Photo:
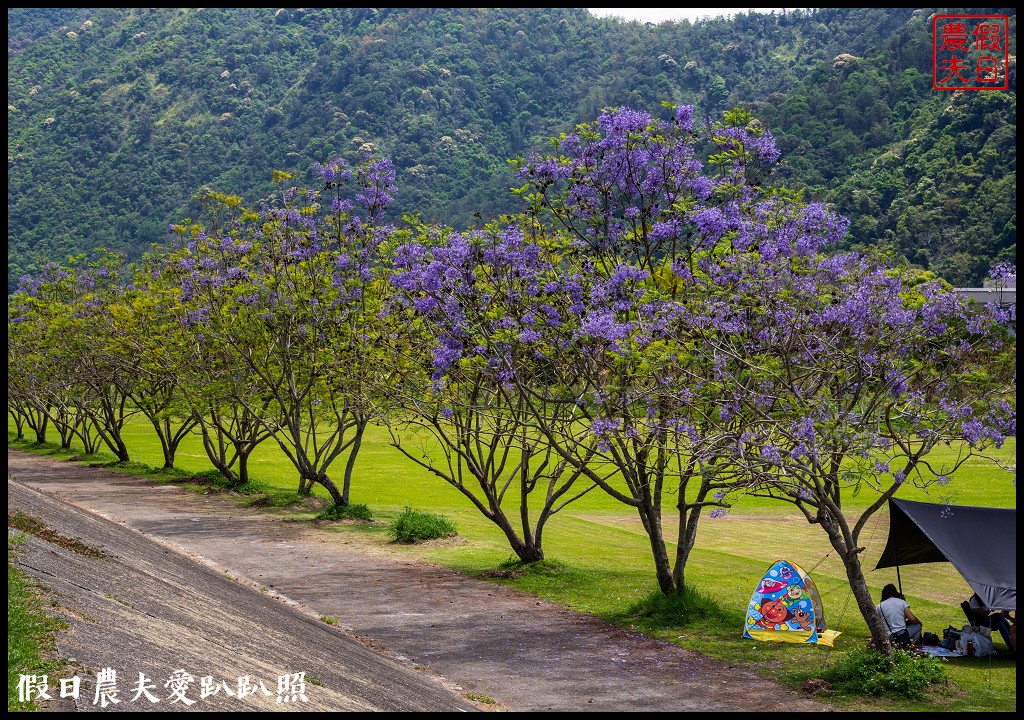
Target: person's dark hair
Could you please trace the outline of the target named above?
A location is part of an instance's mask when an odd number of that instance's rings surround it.
[[[884,586],[881,596],[881,600],[884,601],[894,597],[899,598],[903,597],[894,584],[891,583]]]

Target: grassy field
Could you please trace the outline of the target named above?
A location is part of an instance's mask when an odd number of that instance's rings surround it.
[[[823,532],[796,514],[792,506],[744,497],[724,518],[703,521],[687,571],[687,583],[717,608],[714,614],[675,619],[661,615],[651,621],[631,611],[656,592],[649,546],[635,513],[597,490],[555,517],[545,529],[546,562],[538,569],[510,579],[494,580],[558,603],[621,623],[793,684],[832,665],[842,654],[864,646],[868,633],[848,587],[840,562],[835,558]],[[455,524],[463,542],[390,547],[394,550],[475,575],[506,565],[512,555],[502,535],[455,490],[390,448],[386,430],[370,427],[356,467],[351,502],[369,505],[378,523],[328,525],[323,532],[354,533],[371,542],[387,545],[386,523],[408,507],[443,515]],[[742,640],[743,615],[755,586],[766,569],[779,558],[793,561],[811,574],[821,592],[829,628],[843,631],[834,648]],[[1014,711],[1016,704],[1016,662],[1004,653],[994,658],[955,658],[942,664],[952,684],[935,690],[924,702],[841,699],[846,710],[977,711]],[[934,563],[901,567],[902,586],[914,611],[931,633],[966,623],[958,604],[973,592],[950,564]],[[903,498],[966,505],[1016,507],[1014,478],[978,460],[965,465],[937,497],[909,488]],[[249,463],[254,480],[268,493],[284,496],[295,491],[298,478],[282,453],[268,441],[258,449]],[[142,422],[130,424],[126,437],[134,462],[157,468],[163,462],[153,430]],[[863,538],[865,568],[873,568],[888,538],[887,512],[874,516]],[[179,450],[176,467],[187,475],[211,469],[198,438],[192,438]],[[868,579],[876,599],[885,583],[897,581],[895,568],[868,572]],[[873,498],[867,495],[843,499],[850,513],[864,508]],[[1009,440],[999,453],[1002,459],[1015,465],[1015,440]],[[285,507],[268,509],[311,520],[314,512]],[[13,425],[9,423],[9,446],[33,449],[30,445],[14,442]],[[1004,650],[1001,639],[995,639],[997,650]]]

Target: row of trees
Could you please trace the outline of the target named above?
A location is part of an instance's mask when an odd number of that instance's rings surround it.
[[[859,253],[827,253],[846,233],[846,219],[766,181],[778,156],[772,136],[742,110],[698,127],[689,106],[672,106],[660,118],[622,107],[553,141],[553,152],[515,161],[524,212],[464,233],[408,215],[399,228],[384,220],[395,193],[391,162],[373,156],[354,168],[339,159],[315,166],[315,188],[294,188],[280,172],[281,191],[250,210],[234,195],[204,193],[205,218],[170,226],[175,248],[155,251],[130,269],[112,255],[50,266],[40,278],[26,278],[9,304],[9,408],[21,429],[54,427],[66,447],[77,437],[89,452],[104,444],[123,461],[129,457],[121,432],[132,413],[149,418],[171,467],[178,442],[199,431],[212,463],[234,482],[246,482],[246,458],[260,442],[273,439],[295,466],[300,494],[320,484],[340,506],[349,503],[362,436],[370,422],[388,425],[394,447],[460,492],[501,530],[522,562],[542,560],[546,522],[587,492],[604,492],[635,509],[648,537],[656,579],[664,594],[681,592],[701,517],[720,515],[744,493],[789,503],[824,531],[845,568],[855,598],[879,647],[889,643],[860,566],[860,535],[870,517],[905,485],[942,485],[963,462],[1015,434],[1015,344],[999,309],[977,307],[929,275],[890,267]],[[843,510],[850,492],[872,493],[873,502],[857,516]],[[946,467],[930,464],[931,450],[951,443],[962,450]]]

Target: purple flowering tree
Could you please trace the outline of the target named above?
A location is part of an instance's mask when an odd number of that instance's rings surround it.
[[[199,266],[211,274],[214,267],[224,268],[240,259],[227,260],[222,257],[246,246],[228,242],[219,247],[207,246],[204,241],[211,235],[227,237],[229,230],[240,228],[241,197],[210,192],[198,197],[206,215],[207,226],[187,225],[171,226],[172,231],[193,238],[188,247],[156,254],[151,263],[150,288],[172,298],[167,314],[176,327],[167,335],[174,338],[173,351],[168,356],[177,379],[177,388],[200,436],[209,460],[233,489],[243,486],[249,481],[249,458],[256,448],[272,436],[263,418],[272,418],[276,405],[273,395],[265,391],[249,370],[242,356],[228,343],[221,342],[192,321],[204,313],[196,303],[182,302],[181,288],[204,277],[196,271],[195,253],[205,252],[210,259]]]
[[[762,263],[766,249],[749,269],[734,301],[736,331],[708,338],[713,351],[731,359],[738,382],[731,384],[730,406],[753,420],[739,447],[743,468],[757,482],[750,494],[793,504],[810,524],[819,525],[844,567],[855,600],[870,629],[876,647],[890,649],[887,629],[876,611],[861,564],[862,535],[873,515],[887,506],[887,501],[909,486],[926,489],[941,502],[951,502],[950,478],[966,461],[994,460],[987,452],[1015,434],[1015,343],[1005,324],[1011,315],[996,308],[985,308],[916,271],[891,269],[858,254],[824,255],[821,248],[792,248],[786,262]],[[867,507],[851,511],[848,501],[855,496]],[[808,221],[830,222],[824,214]],[[954,452],[934,453],[938,448],[952,448]]]
[[[181,289],[205,285],[216,286],[216,276],[227,274],[229,266],[246,263],[241,256],[252,246],[230,240],[230,233],[241,228],[241,197],[208,191],[196,197],[204,209],[206,225],[183,224],[170,226],[169,231],[190,239],[177,249],[157,255],[153,270],[152,283],[174,294],[176,300],[169,313],[176,325],[179,345],[173,355],[179,388],[201,438],[209,460],[233,488],[244,486],[249,480],[249,458],[258,445],[270,438],[276,404],[273,395],[265,391],[236,347],[219,339],[202,320],[208,312],[200,301],[195,301]],[[206,242],[210,236],[225,238],[219,246]],[[240,280],[241,276],[236,270],[233,275]],[[197,264],[197,255],[204,259]]]
[[[41,279],[24,276],[20,280],[18,290],[8,299],[8,326],[7,341],[8,347],[7,400],[8,412],[15,421],[18,440],[25,438],[25,428],[32,429],[36,443],[45,443],[51,422],[50,417],[55,413],[58,420],[55,424],[61,435],[61,448],[70,448],[73,424],[73,409],[66,402],[70,399],[68,394],[57,390],[64,384],[59,382],[53,367],[53,355],[47,352],[48,316],[46,304],[38,297],[43,284]],[[54,409],[53,395],[59,398]],[[43,272],[52,271],[49,265]]]
[[[190,434],[199,422],[186,400],[184,374],[188,366],[181,356],[186,344],[180,327],[174,316],[177,289],[169,284],[160,272],[165,259],[162,251],[154,251],[142,258],[140,265],[132,269],[128,281],[110,301],[103,316],[104,333],[111,338],[109,353],[113,361],[125,370],[116,377],[131,405],[149,421],[160,443],[164,469],[173,468],[178,447]]]
[[[741,114],[695,132],[689,107],[679,107],[667,123],[629,109],[611,111],[558,142],[559,155],[529,158],[519,165],[528,212],[504,229],[494,228],[487,238],[458,237],[433,250],[413,246],[400,250],[397,282],[408,295],[409,307],[431,327],[432,377],[437,393],[477,386],[466,382],[466,371],[488,372],[496,392],[509,399],[502,416],[521,413],[520,425],[576,480],[577,475],[636,509],[649,538],[658,582],[664,593],[678,592],[685,584],[684,570],[703,510],[725,511],[729,494],[750,481],[731,461],[746,419],[718,412],[724,371],[699,345],[702,333],[724,331],[716,325],[724,285],[710,270],[747,251],[751,241],[736,230],[753,221],[759,172],[777,156],[766,132],[740,125]],[[467,424],[450,395],[436,401],[455,423]],[[716,149],[709,175],[697,147],[701,142]],[[674,557],[665,533],[678,521]]]
[[[1012,314],[973,306],[965,298],[914,273],[890,269],[857,254],[835,255],[826,252],[846,231],[847,221],[817,203],[802,203],[799,194],[760,183],[778,156],[769,134],[744,113],[733,111],[695,137],[688,108],[677,108],[672,126],[632,111],[614,111],[558,142],[559,156],[529,159],[520,170],[535,221],[558,245],[585,293],[569,315],[580,319],[553,364],[566,370],[566,387],[576,388],[581,420],[599,440],[598,451],[585,465],[616,467],[615,483],[593,480],[638,511],[650,538],[660,585],[665,592],[680,589],[701,508],[739,491],[793,502],[812,523],[819,524],[844,562],[853,593],[877,641],[881,626],[860,567],[858,539],[865,524],[906,482],[941,487],[963,462],[1014,434],[1015,345],[1004,326]],[[675,498],[680,526],[671,576],[662,536],[664,497]],[[851,521],[843,514],[843,493],[875,491],[870,507]],[[953,444],[960,453],[944,467],[930,459],[933,448]],[[697,159],[700,146],[709,149],[705,163]],[[538,424],[559,435],[538,413]]]
[[[707,351],[705,336],[731,332],[728,308],[740,260],[752,252],[761,212],[775,209],[779,222],[797,223],[801,213],[799,202],[763,191],[759,180],[778,156],[770,135],[740,111],[726,114],[720,122],[695,127],[690,106],[678,106],[667,122],[628,108],[606,111],[596,122],[583,125],[556,143],[557,154],[521,160],[518,175],[527,183],[519,192],[527,199],[529,224],[539,243],[552,248],[552,273],[563,289],[557,320],[539,324],[546,339],[544,353],[558,372],[557,381],[545,388],[545,399],[575,410],[555,417],[535,406],[535,422],[574,468],[613,497],[636,510],[649,539],[658,585],[665,594],[680,592],[686,585],[685,569],[702,515],[709,509],[713,517],[724,514],[732,496],[751,482],[735,460],[739,439],[748,432],[746,415],[726,411],[730,375],[727,360]],[[567,446],[583,429],[590,442]],[[668,535],[675,529],[673,553]]]
[[[87,454],[97,452],[103,444],[122,462],[130,459],[122,434],[124,426],[137,411],[125,391],[138,377],[136,370],[117,361],[117,340],[110,332],[110,307],[124,293],[120,278],[123,270],[123,257],[100,250],[95,258],[76,257],[63,264],[50,263],[38,278],[24,278],[18,291],[9,303],[9,322],[15,329],[9,337],[9,364],[12,357],[10,342],[15,341],[17,365],[8,370],[21,378],[15,384],[15,396],[26,399],[34,414],[28,421],[37,426],[37,441],[45,441],[45,429],[49,424],[60,434],[62,447],[69,448],[74,438],[80,440]]]
[[[255,211],[246,211],[222,227],[201,228],[190,223],[171,227],[184,244],[176,260],[182,284],[178,317],[196,341],[214,349],[207,358],[227,351],[231,357],[221,368],[244,367],[247,380],[234,388],[246,390],[233,398],[272,435],[299,473],[298,493],[307,495],[315,483],[324,487],[338,506],[348,505],[353,470],[366,426],[376,414],[376,406],[368,391],[368,376],[377,374],[375,351],[382,267],[377,255],[390,230],[382,224],[383,212],[392,201],[394,174],[389,161],[373,159],[353,169],[338,159],[315,168],[323,189],[286,188]],[[334,461],[348,454],[341,487],[327,473]],[[221,204],[238,205],[234,197],[210,197]],[[291,179],[282,172],[279,181]]]
[[[393,283],[398,292],[392,313],[404,319],[394,347],[398,381],[391,390],[395,403],[389,424],[394,448],[462,493],[488,519],[500,529],[521,563],[544,560],[543,537],[545,526],[556,513],[595,487],[591,482],[580,483],[581,469],[568,462],[570,457],[587,457],[586,445],[593,445],[586,433],[560,440],[563,446],[556,449],[534,421],[538,406],[549,416],[574,415],[574,405],[546,399],[545,385],[553,381],[555,372],[541,348],[537,324],[558,321],[559,313],[547,303],[560,297],[562,287],[554,281],[547,255],[515,225],[504,228],[490,226],[481,231],[462,234],[438,227],[420,227],[416,240],[397,248]]]

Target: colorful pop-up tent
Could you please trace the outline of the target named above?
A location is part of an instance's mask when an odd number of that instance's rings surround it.
[[[841,632],[827,629],[820,596],[811,577],[794,562],[781,560],[771,566],[759,582],[751,598],[745,620],[743,637],[756,640],[798,643],[819,643],[831,647]]]

